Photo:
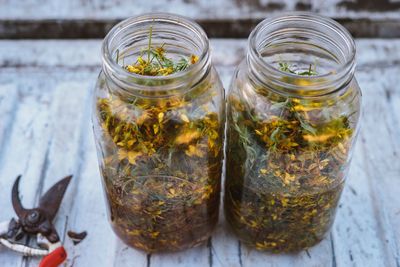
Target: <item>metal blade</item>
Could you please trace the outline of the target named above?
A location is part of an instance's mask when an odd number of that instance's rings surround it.
[[[56,215],[60,206],[62,200],[72,177],[72,175],[71,175],[64,178],[51,187],[41,198],[39,204],[39,208],[43,210],[46,214],[47,215],[49,220],[52,221]]]
[[[19,175],[15,181],[12,190],[12,204],[15,212],[19,218],[24,218],[24,217],[27,213],[27,211],[23,206],[21,202],[21,200],[19,196],[19,184],[21,177],[21,175]]]

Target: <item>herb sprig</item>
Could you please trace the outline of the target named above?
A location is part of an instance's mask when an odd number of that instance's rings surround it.
[[[349,119],[352,113],[340,110],[340,106],[336,105],[337,109],[331,109],[335,102],[322,99],[309,99],[282,96],[264,88],[256,89],[264,98],[250,97],[246,98],[242,96],[240,90],[232,90],[228,99],[227,164],[225,186],[225,215],[232,228],[243,242],[258,249],[279,252],[298,251],[312,246],[321,240],[332,225],[336,208],[343,188],[343,182],[351,145],[354,135],[354,126]],[[286,62],[277,63],[281,71],[301,76],[312,76],[317,74],[315,65],[310,65],[308,69],[298,71]],[[306,91],[308,83],[304,83],[300,77],[294,81]],[[258,99],[255,104],[245,99]]]
[[[289,63],[285,62],[280,62],[278,63],[279,67],[279,70],[289,73],[301,76],[313,76],[318,75],[318,74],[316,70],[316,65],[310,64],[308,70],[304,71],[294,71]]]
[[[222,90],[215,75],[207,75],[204,79],[185,93],[167,95],[161,90],[139,95],[127,93],[121,90],[110,90],[108,86],[104,89],[108,91],[97,100],[98,129],[101,133],[100,143],[102,147],[103,162],[101,171],[104,181],[112,225],[118,236],[130,245],[148,252],[181,250],[198,244],[208,239],[218,220],[223,149],[224,121],[220,99]],[[166,54],[166,44],[154,45],[152,36],[154,28],[150,27],[145,46],[137,55],[137,59],[127,66],[123,64],[123,51],[116,51],[117,63],[128,71],[142,75],[154,76],[165,75],[186,70],[198,61],[198,56],[169,58]],[[149,76],[150,84],[156,84]]]
[[[148,43],[146,49],[142,50],[140,54],[136,60],[133,64],[123,65],[123,68],[130,72],[145,76],[166,76],[175,73],[179,72],[184,71],[197,62],[199,58],[193,54],[189,58],[181,57],[178,61],[166,56],[165,42],[160,46],[153,46],[152,44],[153,26],[150,26],[149,32]],[[117,56],[116,61],[119,62],[120,56],[119,50],[117,50]]]

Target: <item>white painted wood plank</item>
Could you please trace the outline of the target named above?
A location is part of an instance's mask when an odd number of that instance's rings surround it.
[[[18,91],[14,84],[0,84],[0,114],[3,114],[3,119],[0,123],[0,170],[1,168],[1,158],[5,156],[6,139],[8,140],[11,133],[12,128],[14,119],[17,112],[17,99]],[[0,179],[0,193],[3,197],[0,197],[0,222],[9,220],[11,215],[13,214],[11,209],[8,208],[11,202],[10,192],[6,191],[5,179]],[[18,259],[15,258],[15,254],[8,251],[6,253],[6,248],[0,246],[0,253],[1,255],[5,254],[4,257],[0,257],[0,266],[5,266],[10,261],[14,259],[16,263]]]
[[[65,247],[69,254],[67,266],[74,264],[74,266],[112,266],[113,260],[113,246],[115,239],[108,224],[105,207],[97,164],[96,155],[93,142],[91,136],[88,131],[90,128],[88,124],[84,129],[87,135],[83,142],[82,169],[79,173],[74,173],[76,178],[80,182],[76,185],[73,203],[68,203],[70,211],[68,215],[68,228],[76,232],[87,231],[88,235],[81,243],[75,246],[67,237],[65,240]]]
[[[0,160],[1,158],[1,153],[3,149],[2,148],[6,146],[6,139],[8,139],[11,129],[14,117],[18,108],[18,92],[16,89],[14,84],[0,84],[0,114],[2,114],[2,118],[0,122]]]
[[[389,87],[394,100],[398,95],[399,73],[398,47],[389,45],[383,40],[363,40],[357,42],[359,55],[357,76],[363,92],[364,111],[360,138],[356,148],[355,156],[350,170],[349,179],[343,195],[334,228],[334,240],[336,253],[342,257],[337,257],[337,266],[397,266],[399,255],[398,248],[399,236],[395,229],[399,227],[399,217],[395,215],[400,205],[398,197],[398,179],[400,172],[398,168],[394,167],[399,165],[395,155],[399,150],[399,141],[395,142],[390,136],[391,131],[398,132],[398,124],[399,114],[390,109],[390,102],[385,91],[385,83]],[[384,187],[383,179],[391,181]],[[394,162],[392,166],[384,166],[389,162]],[[375,171],[378,169],[382,170],[379,174]],[[388,120],[391,121],[388,127]],[[368,158],[372,156],[373,160]]]
[[[198,247],[192,248],[181,252],[171,253],[166,253],[152,254],[150,260],[150,266],[165,267],[180,266],[178,267],[191,266],[210,266],[210,263],[212,260],[209,253],[209,248],[205,244]]]
[[[60,72],[60,69],[68,69],[70,73],[76,73],[78,69],[85,68],[96,73],[101,69],[101,44],[102,40],[97,39],[95,40],[0,40],[0,65],[3,69],[3,72],[9,69],[14,73],[22,68],[27,69],[33,69],[37,71],[47,69],[51,72],[55,73]],[[219,69],[226,68],[231,72],[234,67],[244,58],[248,41],[244,39],[210,39],[213,64],[214,63]],[[396,49],[400,43],[400,40],[396,41],[393,40],[389,42]],[[229,71],[226,76],[228,79],[224,81],[228,85],[231,77]],[[7,82],[13,82],[12,79]]]
[[[49,111],[50,116],[49,123],[52,127],[52,136],[46,157],[46,168],[43,173],[38,189],[38,198],[35,200],[38,202],[40,195],[44,194],[48,188],[65,176],[72,174],[79,174],[82,161],[82,156],[83,152],[81,143],[83,138],[82,133],[84,127],[83,123],[88,123],[87,117],[89,112],[89,108],[86,104],[90,95],[90,84],[94,83],[90,81],[83,82],[77,81],[61,81],[54,89],[54,99],[52,107]],[[67,191],[57,217],[54,223],[58,231],[61,238],[64,238],[66,230],[64,227],[68,227],[68,221],[67,217],[70,211],[71,204],[74,203],[74,196],[79,184],[79,176],[73,178]],[[30,266],[37,266],[39,261],[29,261]]]
[[[359,8],[352,10],[341,4],[342,0],[332,0],[318,1],[314,0],[306,1],[297,1],[289,0],[273,1],[269,0],[263,1],[233,1],[225,0],[221,1],[199,0],[186,1],[184,0],[173,0],[166,2],[155,1],[103,0],[93,0],[89,1],[81,0],[72,0],[68,1],[56,0],[34,0],[26,1],[2,0],[2,9],[0,9],[0,19],[7,19],[117,19],[137,15],[142,13],[159,11],[176,13],[188,16],[197,19],[217,19],[263,18],[273,13],[291,10],[295,10],[298,2],[309,6],[310,11],[320,12],[325,15],[343,18],[363,18],[378,19],[399,18],[400,15],[398,11],[399,7],[398,1],[382,1],[379,3],[368,1],[370,6],[364,7],[362,2],[368,0],[358,1],[353,1],[358,3]]]
[[[385,246],[385,242],[382,238],[379,232],[379,225],[375,208],[374,200],[371,196],[371,185],[370,180],[374,177],[368,177],[365,168],[365,162],[362,157],[362,144],[361,137],[356,146],[355,155],[350,170],[348,178],[339,206],[333,230],[333,241],[336,258],[336,266],[394,266],[392,265],[385,265],[385,260],[387,257],[393,261],[393,255],[386,255],[384,250]]]
[[[150,266],[150,257],[145,253],[141,251],[133,249],[124,244],[123,243],[122,241],[118,239],[114,236],[114,244],[113,248],[114,250],[114,254],[112,258],[113,264],[108,266],[120,267],[127,266],[142,267],[146,267]],[[86,265],[81,265],[84,266]]]
[[[55,73],[60,72],[60,69],[66,69],[70,71],[65,74],[72,74],[77,75],[82,68],[95,73],[101,68],[101,58],[100,54],[101,40],[96,40],[0,40],[0,65],[4,74],[9,68],[14,73],[22,68],[26,68],[34,70],[47,69]],[[398,64],[400,60],[400,39],[356,39],[357,51],[357,61],[358,71],[370,67],[374,68],[385,67]],[[230,80],[230,76],[234,66],[238,65],[245,55],[247,47],[247,40],[243,39],[211,39],[211,52],[213,61],[220,71],[226,69],[226,76],[228,79],[223,81],[225,86],[229,85]],[[4,83],[15,82],[12,78],[4,79]]]
[[[381,241],[381,249],[385,254],[382,260],[385,266],[400,266],[399,251],[400,250],[399,243],[400,239],[398,228],[400,227],[399,218],[396,214],[400,206],[400,179],[399,181],[400,171],[399,157],[400,149],[400,130],[398,122],[400,118],[399,114],[393,114],[391,104],[387,95],[386,88],[395,88],[400,83],[399,68],[394,67],[385,69],[370,69],[366,72],[360,72],[360,85],[365,87],[364,100],[364,123],[361,135],[362,152],[363,164],[370,187],[370,197],[373,202],[373,206],[377,225],[376,230]],[[399,90],[395,89],[392,93],[394,99],[399,99]]]
[[[11,219],[15,215],[11,205],[11,187],[18,174],[24,174],[20,186],[21,197],[24,205],[28,208],[33,205],[36,197],[37,178],[41,176],[44,166],[44,159],[46,155],[48,141],[51,135],[50,128],[47,124],[49,115],[48,110],[51,100],[51,94],[46,92],[46,88],[42,88],[42,94],[39,90],[31,91],[25,91],[19,90],[19,105],[14,118],[10,135],[4,143],[2,150],[2,158],[0,164],[0,202],[2,206],[0,217],[1,222]],[[23,263],[21,256],[13,252],[8,250],[1,251],[0,266],[19,266]],[[18,86],[16,86],[8,90],[18,90]]]
[[[393,167],[397,169],[397,176],[395,173],[392,179],[398,180],[400,171],[398,171],[400,163],[399,164],[400,150],[400,141],[398,137],[400,136],[400,99],[399,80],[398,71],[395,75],[396,70],[394,69],[388,73],[387,78],[383,83],[382,86],[384,92],[388,103],[388,113],[390,114],[389,125],[392,125],[392,127],[388,128],[391,136],[392,143],[395,148],[392,152],[392,157],[395,161]],[[399,194],[394,191],[396,189],[391,188],[392,185],[390,184],[391,191],[387,200],[383,205],[389,204],[391,208],[387,215],[392,223],[392,227],[393,233],[395,237],[396,244],[389,244],[397,250],[397,262],[400,262],[400,205]]]
[[[79,68],[91,68],[96,72],[98,71],[93,68],[100,68],[101,60],[101,40],[73,40],[69,41],[61,40],[39,40],[35,41],[27,40],[1,40],[0,61],[0,66],[3,68],[12,68],[16,69],[21,68],[31,68],[37,70],[43,68],[53,69],[54,74],[58,72],[60,68],[64,69],[64,68],[68,69],[72,72],[76,72]]]
[[[211,249],[213,265],[211,266],[218,267],[239,267],[243,266],[242,256],[242,249],[240,245],[238,240],[233,235],[227,227],[224,216],[223,217],[223,212],[221,209],[220,218],[217,227],[213,235],[212,240],[212,245]]]

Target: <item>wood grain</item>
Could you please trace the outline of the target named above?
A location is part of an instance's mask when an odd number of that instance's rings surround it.
[[[229,267],[276,266],[400,266],[399,255],[400,229],[400,166],[399,162],[400,148],[400,75],[400,39],[390,40],[357,40],[358,58],[357,78],[363,91],[363,109],[362,126],[349,175],[331,235],[318,245],[304,252],[292,255],[273,255],[252,250],[239,243],[226,227],[222,216],[214,235],[207,244],[181,253],[147,255],[142,252],[129,248],[115,237],[108,223],[90,122],[91,94],[100,66],[100,41],[0,41],[0,111],[2,115],[0,122],[0,221],[6,220],[13,216],[10,200],[10,188],[16,176],[22,174],[21,190],[24,206],[33,206],[50,185],[65,175],[74,174],[74,178],[67,192],[56,221],[56,226],[64,241],[69,254],[66,266],[165,266],[208,266]],[[235,67],[245,56],[246,40],[211,40],[213,60],[224,84],[227,89]],[[0,247],[0,266],[37,266],[38,259],[27,259]],[[88,237],[76,246],[64,235],[67,230],[88,231]]]

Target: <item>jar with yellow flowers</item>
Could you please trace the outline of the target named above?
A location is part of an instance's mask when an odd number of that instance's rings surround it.
[[[350,162],[352,149],[357,133],[360,110],[361,91],[354,77],[355,45],[351,36],[342,26],[330,19],[307,13],[291,13],[266,19],[255,28],[249,38],[247,58],[240,65],[234,76],[228,99],[227,162],[224,203],[226,218],[233,230],[244,243],[257,249],[278,252],[298,251],[312,246],[320,241],[331,228]]]
[[[162,13],[154,13],[125,20],[113,28],[104,39],[102,46],[103,68],[99,76],[95,91],[93,119],[95,138],[101,174],[105,192],[111,225],[116,234],[129,245],[147,252],[180,250],[198,245],[208,239],[218,219],[223,148],[225,113],[223,88],[219,78],[210,61],[209,42],[205,33],[197,24],[183,17]]]

